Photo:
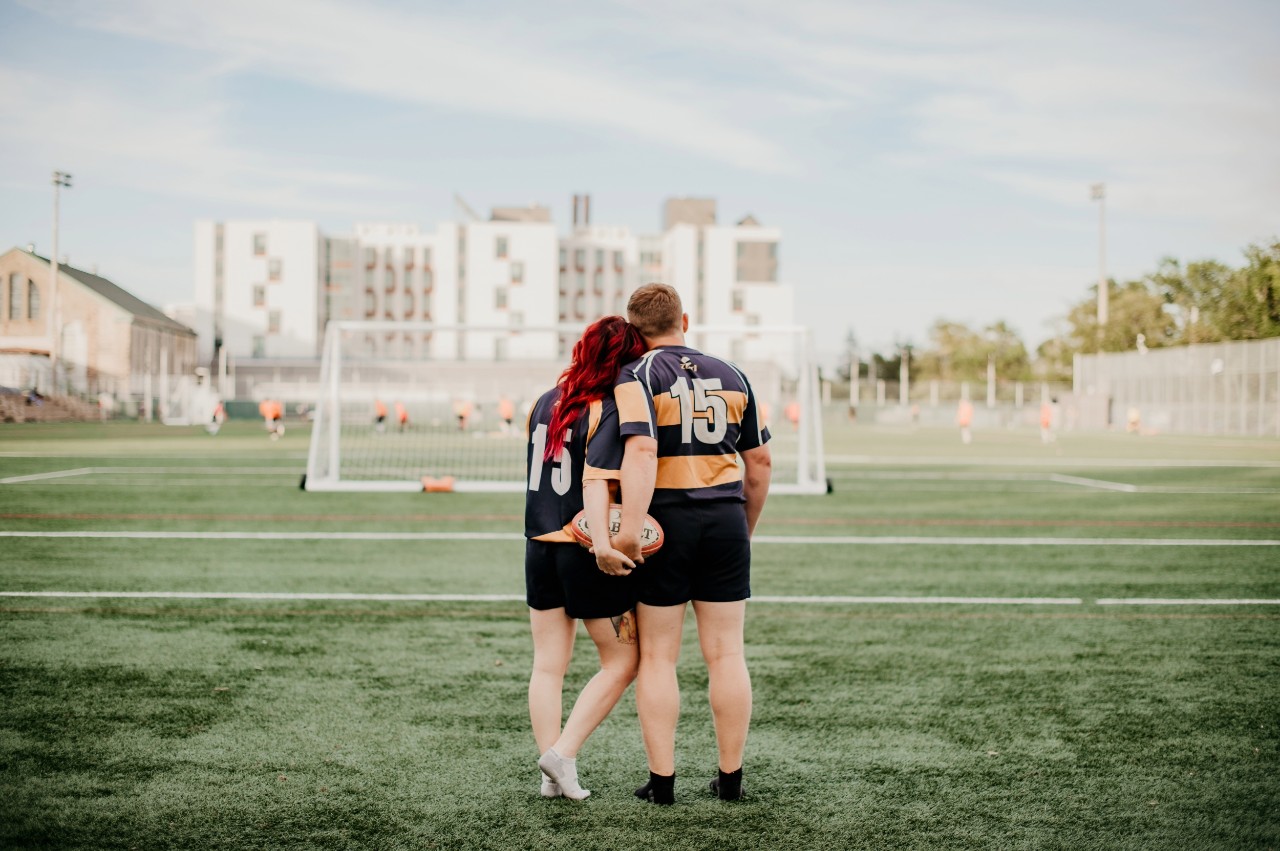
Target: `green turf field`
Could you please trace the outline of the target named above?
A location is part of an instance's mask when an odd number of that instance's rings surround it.
[[[588,802],[540,799],[524,694],[531,655],[523,593],[520,495],[307,494],[297,489],[308,443],[302,428],[271,444],[258,427],[234,422],[214,439],[197,430],[131,425],[0,426],[0,755],[0,848],[1153,848],[1280,848],[1280,441],[1068,433],[1047,447],[1032,430],[979,434],[965,447],[952,430],[856,428],[834,419],[827,426],[832,495],[773,499],[758,532],[747,644],[756,693],[744,803],[720,804],[704,790],[716,762],[703,673],[690,622],[680,674],[684,686],[675,809],[642,805],[629,792],[647,777],[630,691],[579,757]],[[585,635],[567,682],[567,701],[595,670]],[[437,600],[444,595],[492,595],[486,600]]]

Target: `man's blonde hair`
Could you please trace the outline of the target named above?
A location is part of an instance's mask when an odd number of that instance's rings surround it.
[[[635,290],[628,301],[627,310],[628,321],[632,324],[647,338],[661,337],[682,330],[683,306],[679,295],[673,287],[662,283],[649,283]]]

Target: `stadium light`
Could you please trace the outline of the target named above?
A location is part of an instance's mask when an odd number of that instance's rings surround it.
[[[52,243],[50,258],[51,272],[49,295],[50,304],[48,325],[50,338],[50,357],[51,373],[55,393],[57,390],[57,373],[61,344],[60,305],[58,295],[58,247],[59,225],[59,191],[61,187],[72,188],[72,174],[55,170],[52,174],[53,198]]]

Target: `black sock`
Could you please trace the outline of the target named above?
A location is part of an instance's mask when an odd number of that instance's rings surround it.
[[[722,770],[718,770],[718,776],[711,784],[712,790],[720,800],[738,800],[742,798],[742,787],[743,771],[741,767],[733,772],[727,773]]]
[[[642,800],[647,800],[653,803],[663,805],[674,805],[674,790],[675,774],[664,776],[650,772],[650,778],[649,782],[635,790],[635,795]]]

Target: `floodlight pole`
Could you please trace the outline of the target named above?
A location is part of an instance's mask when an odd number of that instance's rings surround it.
[[[59,226],[59,191],[61,187],[72,188],[72,175],[56,170],[52,173],[53,197],[52,246],[50,259],[51,271],[49,294],[50,361],[54,392],[58,390],[57,375],[61,344],[61,336],[60,307],[58,295],[58,248]]]
[[[1099,328],[1099,338],[1103,336],[1109,317],[1109,288],[1107,284],[1106,271],[1105,193],[1105,183],[1096,183],[1091,186],[1091,198],[1099,202],[1099,266],[1098,289],[1097,320]]]

